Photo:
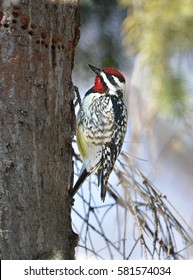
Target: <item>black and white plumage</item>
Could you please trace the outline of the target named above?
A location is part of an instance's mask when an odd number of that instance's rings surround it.
[[[127,128],[127,110],[124,102],[125,82],[125,78],[119,71],[109,68],[101,70],[91,65],[88,66],[96,73],[95,85],[86,93],[77,116],[77,126],[76,135],[78,147],[83,160],[83,165],[78,179],[74,187],[69,190],[69,195],[73,197],[87,177],[92,173],[98,171],[99,184],[101,187],[101,198],[103,202],[105,199],[107,186],[109,177],[113,169],[116,160],[121,150],[126,132]]]

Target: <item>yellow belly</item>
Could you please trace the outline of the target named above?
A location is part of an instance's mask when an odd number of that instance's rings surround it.
[[[80,125],[77,127],[76,134],[76,139],[78,147],[78,148],[83,159],[88,156],[89,144],[87,140],[86,136],[83,130],[82,125]]]

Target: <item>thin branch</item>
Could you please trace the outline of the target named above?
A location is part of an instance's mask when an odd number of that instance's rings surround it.
[[[115,188],[115,185],[109,184],[107,188],[110,198],[113,202],[100,206],[92,194],[93,185],[97,187],[96,183],[90,181],[89,186],[90,190],[88,200],[84,196],[84,187],[78,194],[82,201],[84,211],[82,215],[77,209],[73,209],[74,213],[83,221],[79,232],[81,236],[80,242],[83,242],[90,252],[96,253],[96,257],[99,257],[97,252],[101,251],[97,247],[96,236],[93,238],[93,231],[106,243],[105,249],[108,253],[111,259],[113,258],[113,249],[124,259],[129,259],[134,252],[138,247],[139,241],[141,245],[141,252],[146,259],[150,258],[167,259],[183,259],[181,252],[189,247],[191,243],[191,236],[193,232],[179,212],[175,208],[164,194],[159,191],[154,185],[134,164],[130,158],[126,153],[122,153],[118,160],[113,172],[117,176],[119,188]],[[115,244],[108,235],[105,230],[105,226],[104,219],[110,217],[111,220],[116,206],[117,226],[119,242]],[[128,245],[131,239],[128,235],[127,229],[128,215],[134,218],[134,222],[133,229],[137,228],[137,235],[133,246],[128,252]],[[184,248],[179,250],[176,239],[177,232],[186,245]],[[121,226],[120,213],[124,213],[124,225]],[[79,156],[75,154],[76,162],[80,160]],[[75,165],[78,171],[78,164]],[[120,245],[122,241],[123,246]],[[88,237],[89,243],[87,242]]]

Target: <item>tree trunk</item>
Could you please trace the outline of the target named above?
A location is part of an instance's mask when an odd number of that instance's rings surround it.
[[[74,112],[72,103],[74,94],[71,79],[71,74],[73,66],[74,51],[79,35],[79,13],[78,0],[51,1],[47,0],[19,1],[0,1],[0,198],[1,202],[0,215],[0,255],[1,259],[49,259],[53,258],[60,259],[73,259],[76,242],[76,237],[71,228],[70,210],[71,206],[67,194],[67,190],[72,183],[73,174],[72,161],[72,145]]]

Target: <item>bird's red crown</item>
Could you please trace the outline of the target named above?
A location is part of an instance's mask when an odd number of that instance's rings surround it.
[[[101,77],[97,75],[95,79],[94,90],[99,93],[105,93],[107,90],[108,89],[106,85]],[[118,71],[114,69],[110,68],[106,68],[102,70],[102,71],[106,74],[112,75],[118,78],[121,82],[125,82],[125,77]]]
[[[118,77],[125,82],[125,76],[124,78],[123,74],[116,70],[111,68],[107,68],[103,69],[104,73],[113,75],[117,77]]]

